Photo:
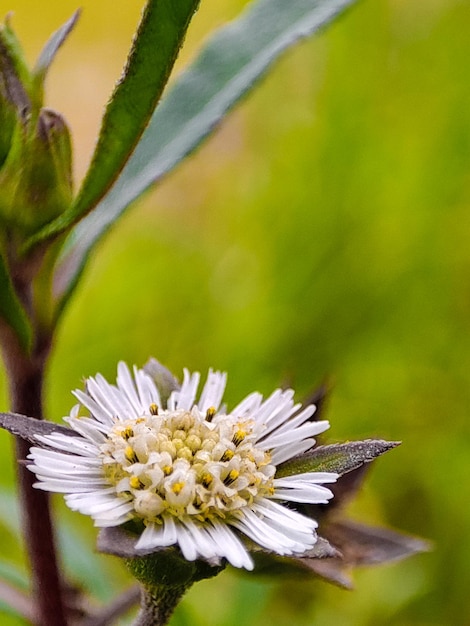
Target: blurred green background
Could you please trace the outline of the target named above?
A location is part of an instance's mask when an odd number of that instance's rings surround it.
[[[98,371],[113,379],[118,359],[141,365],[152,354],[178,374],[184,366],[204,372],[210,366],[229,371],[228,406],[255,388],[266,394],[287,380],[301,398],[326,377],[334,387],[327,409],[331,442],[376,436],[404,441],[401,447],[378,461],[350,514],[354,519],[391,526],[432,539],[434,550],[401,563],[355,572],[356,591],[346,592],[317,581],[265,582],[227,572],[192,589],[173,618],[173,626],[252,626],[256,624],[313,626],[464,626],[470,624],[468,601],[470,549],[470,428],[469,424],[470,334],[470,2],[459,0],[363,0],[326,32],[292,50],[200,150],[130,211],[101,245],[61,325],[49,372],[46,397],[49,418],[60,419],[74,403],[69,391]],[[143,0],[81,0],[82,18],[50,74],[47,103],[65,114],[74,132],[77,181],[85,171],[106,99],[119,75]],[[97,600],[104,600],[128,583],[123,567],[111,558],[92,554],[95,532],[88,519],[68,511],[57,498],[67,569],[92,590]],[[1,0],[2,11],[15,10],[13,22],[32,63],[45,38],[75,10],[77,0]],[[1,539],[4,561],[0,573],[23,582],[25,569],[14,509],[13,465],[9,436],[1,432]],[[178,68],[190,59],[209,31],[237,14],[245,3],[238,0],[202,1]],[[0,614],[4,626],[23,624],[3,608]],[[2,371],[1,410],[8,407]]]

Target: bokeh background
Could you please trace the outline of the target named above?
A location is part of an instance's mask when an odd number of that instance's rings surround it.
[[[464,626],[470,624],[468,600],[470,549],[470,366],[470,3],[464,0],[363,0],[327,31],[289,52],[250,97],[244,101],[202,148],[159,186],[137,203],[101,244],[60,328],[47,379],[48,417],[59,420],[74,403],[69,391],[98,371],[113,379],[118,359],[141,365],[152,354],[178,374],[184,366],[204,372],[210,366],[229,371],[228,405],[255,389],[267,394],[279,384],[293,384],[300,399],[325,379],[334,387],[327,408],[331,442],[375,436],[403,441],[403,446],[377,461],[365,487],[349,512],[354,519],[395,527],[432,540],[433,551],[396,564],[355,572],[355,592],[337,589],[319,581],[259,581],[229,572],[193,587],[174,616],[173,626],[252,626],[256,624],[308,626]],[[106,100],[120,73],[143,0],[81,0],[83,16],[52,70],[48,85],[48,104],[66,115],[74,134],[76,181],[86,170]],[[95,533],[89,520],[66,510],[59,497],[56,502],[67,571],[91,590],[96,601],[104,601],[130,582],[119,562],[93,553]],[[1,0],[2,14],[14,10],[13,23],[32,63],[46,39],[76,8],[77,0]],[[24,556],[18,541],[10,436],[0,433],[0,541],[3,558],[0,573],[25,584]],[[209,32],[237,14],[245,3],[240,0],[203,0],[177,68],[188,62]],[[0,606],[0,622],[6,626],[17,626],[23,623]],[[1,410],[8,407],[3,370],[0,393]]]

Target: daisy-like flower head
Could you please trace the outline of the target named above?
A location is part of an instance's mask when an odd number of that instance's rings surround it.
[[[186,560],[201,558],[218,561],[223,558],[236,567],[254,568],[243,536],[262,548],[283,555],[301,554],[312,548],[317,538],[315,521],[300,514],[285,503],[326,503],[333,495],[323,484],[336,481],[337,474],[310,472],[276,479],[276,469],[280,464],[310,449],[315,443],[314,436],[328,428],[328,421],[311,421],[316,407],[294,404],[292,391],[277,390],[265,401],[259,393],[251,394],[229,412],[221,405],[227,375],[211,371],[197,401],[199,374],[185,371],[183,383],[163,403],[154,380],[143,370],[135,368],[132,376],[127,366],[120,362],[116,385],[109,384],[101,375],[87,379],[85,391],[77,390],[73,393],[80,402],[65,419],[71,427],[70,436],[62,432],[36,437],[45,447],[33,447],[28,458],[33,460],[29,467],[38,477],[37,487],[48,491],[64,493],[69,508],[91,516],[99,527],[118,526],[130,520],[135,520],[142,530],[135,546],[137,552],[177,545]],[[90,417],[80,417],[80,405],[89,411]]]

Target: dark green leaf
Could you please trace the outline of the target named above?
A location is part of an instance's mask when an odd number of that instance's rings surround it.
[[[361,441],[317,447],[310,451],[280,465],[277,470],[276,477],[282,477],[307,472],[334,472],[341,475],[356,469],[388,451],[398,446],[400,442],[389,442],[382,440],[367,440]]]
[[[300,39],[309,35],[328,23],[354,0],[260,0],[243,13],[241,17],[218,31],[211,39],[195,61],[177,81],[156,110],[142,138],[114,186],[92,213],[76,226],[69,242],[69,250],[63,261],[61,282],[69,285],[64,296],[65,302],[75,285],[93,246],[129,205],[153,183],[170,171],[186,156],[196,148],[207,135],[211,133],[230,108],[247,93],[279,56]]]
[[[38,59],[35,67],[33,71],[33,76],[38,82],[42,83],[48,70],[58,51],[74,27],[80,15],[80,10],[77,10],[72,16],[64,25],[54,32],[44,47]]]
[[[199,3],[199,0],[148,0],[123,76],[117,85],[105,112],[97,144],[90,167],[77,198],[73,206],[39,233],[31,243],[54,236],[65,230],[91,210],[111,186],[129,157],[146,126],[167,81],[183,41],[189,23]]]
[[[11,328],[17,336],[20,343],[24,350],[28,350],[30,346],[32,337],[32,330],[29,319],[14,290],[8,270],[1,255],[0,256],[0,316]]]

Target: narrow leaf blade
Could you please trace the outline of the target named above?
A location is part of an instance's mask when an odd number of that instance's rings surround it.
[[[74,27],[80,15],[80,10],[77,10],[66,23],[53,33],[41,52],[33,71],[34,76],[41,82],[43,81],[46,74],[58,51]]]
[[[331,523],[325,526],[324,533],[329,541],[341,551],[343,563],[350,566],[378,564],[400,560],[417,553],[429,551],[431,547],[427,541],[398,532],[390,529],[370,526],[345,520],[340,522]]]
[[[170,171],[208,136],[224,116],[256,83],[280,55],[300,39],[313,33],[330,22],[355,0],[258,0],[236,20],[219,30],[209,41],[193,64],[183,73],[157,108],[140,141],[115,184],[93,211],[75,227],[68,243],[69,249],[63,261],[62,270],[67,279],[60,280],[68,285],[64,295],[64,303],[73,289],[93,247],[129,205],[151,185]]]
[[[373,460],[377,457],[398,446],[400,442],[390,442],[382,440],[366,440],[362,441],[316,447],[311,451],[297,457],[281,465],[277,470],[276,477],[281,477],[308,472],[333,472],[341,475],[352,471]]]
[[[103,196],[115,180],[126,162],[144,130],[168,79],[185,35],[188,26],[200,0],[149,0],[145,8],[128,60],[123,76],[118,83],[106,109],[96,148],[89,169],[74,205],[36,235],[28,245],[33,245],[39,241],[55,236],[64,231],[90,211]]]
[[[69,428],[49,421],[43,420],[14,413],[0,413],[0,427],[32,444],[40,445],[36,437],[38,435],[49,435],[53,433],[60,433],[69,436],[79,436],[76,432]]]

